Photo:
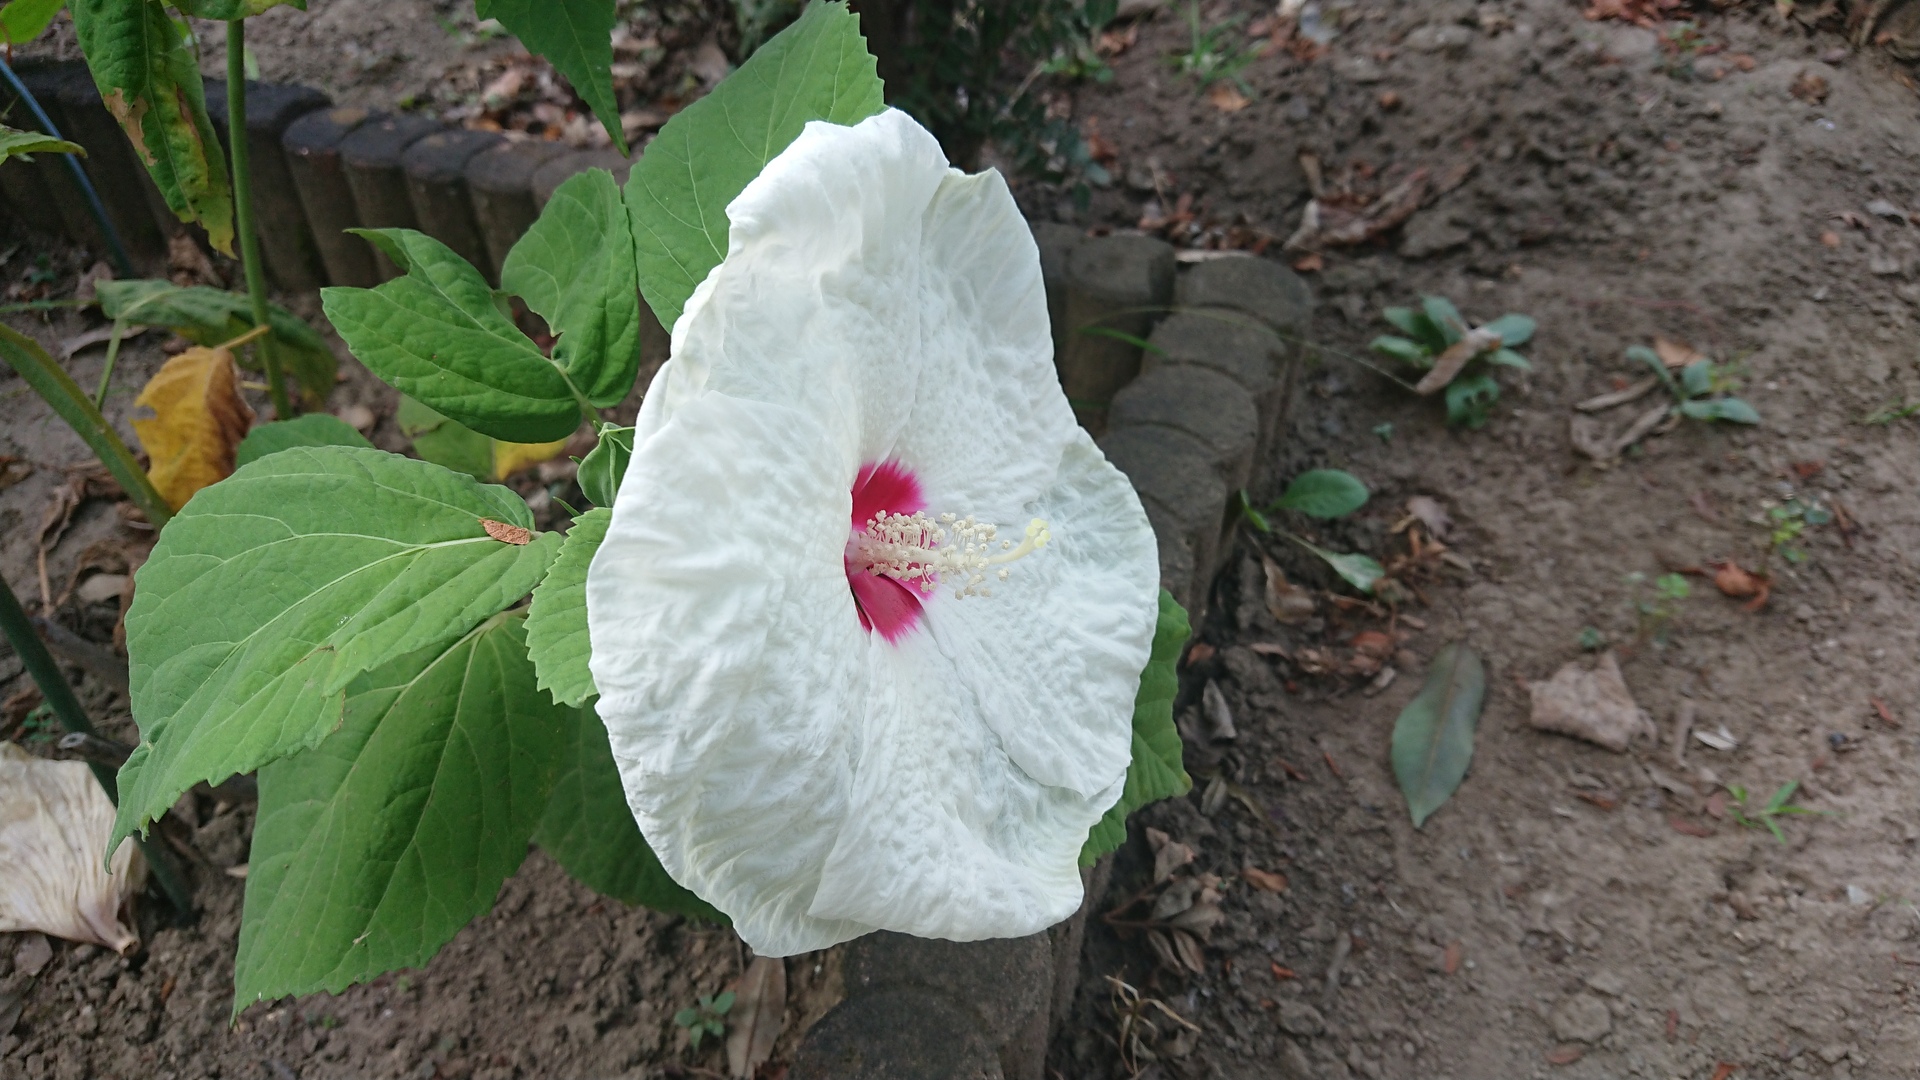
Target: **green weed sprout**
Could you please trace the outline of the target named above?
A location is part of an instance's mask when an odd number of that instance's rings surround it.
[[[1727,785],[1727,789],[1735,804],[1729,807],[1729,814],[1736,823],[1744,827],[1758,829],[1764,828],[1771,833],[1778,842],[1785,844],[1787,839],[1775,819],[1787,815],[1825,815],[1829,813],[1793,804],[1791,800],[1799,785],[1796,779],[1783,784],[1761,809],[1748,811],[1749,791],[1741,785]]]
[[[1477,430],[1487,423],[1491,406],[1499,398],[1500,388],[1489,370],[1495,366],[1531,370],[1530,361],[1514,349],[1532,339],[1537,324],[1525,315],[1508,314],[1472,330],[1457,308],[1444,297],[1423,297],[1420,308],[1390,307],[1383,310],[1382,316],[1407,336],[1381,335],[1369,343],[1372,351],[1408,364],[1423,373],[1432,372],[1456,347],[1474,350],[1457,368],[1458,374],[1444,385],[1448,424]]]
[[[1194,79],[1201,90],[1223,80],[1231,80],[1243,93],[1252,94],[1240,75],[1259,56],[1254,46],[1234,42],[1233,32],[1245,16],[1236,15],[1210,27],[1203,27],[1197,0],[1190,0],[1187,17],[1190,31],[1190,46],[1187,50],[1171,54],[1170,60],[1178,70]]]
[[[1825,525],[1833,520],[1833,513],[1816,503],[1807,503],[1793,497],[1778,505],[1766,507],[1766,519],[1769,530],[1769,548],[1790,563],[1796,565],[1806,560],[1806,552],[1799,542],[1806,527]]]
[[[724,991],[717,995],[703,995],[699,997],[696,1006],[679,1010],[674,1017],[674,1024],[687,1029],[690,1046],[696,1051],[705,1037],[719,1039],[725,1034],[725,1018],[735,1001],[735,992]]]
[[[1678,614],[1683,603],[1691,595],[1691,586],[1685,577],[1677,573],[1667,573],[1653,580],[1650,596],[1637,596],[1634,606],[1638,619],[1636,641],[1663,646],[1667,643],[1672,621]],[[1646,580],[1646,575],[1636,572],[1626,575],[1626,581],[1637,593]]]
[[[1282,495],[1264,508],[1254,508],[1244,489],[1237,493],[1237,504],[1240,516],[1250,527],[1261,533],[1278,533],[1325,561],[1338,574],[1362,593],[1370,594],[1386,572],[1377,561],[1365,555],[1334,552],[1311,543],[1287,530],[1274,528],[1270,518],[1282,510],[1294,510],[1314,518],[1329,520],[1351,515],[1366,503],[1369,493],[1363,482],[1343,470],[1320,469],[1307,471],[1296,476]]]
[[[1681,368],[1677,377],[1651,348],[1631,345],[1626,351],[1627,357],[1650,367],[1675,401],[1674,411],[1679,415],[1702,421],[1722,421],[1750,425],[1760,424],[1760,416],[1752,406],[1740,398],[1729,396],[1729,392],[1739,386],[1738,371],[1731,365],[1717,364],[1706,358],[1695,360]]]

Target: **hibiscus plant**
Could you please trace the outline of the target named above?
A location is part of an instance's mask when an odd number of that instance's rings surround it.
[[[619,900],[730,922],[756,953],[785,956],[882,929],[961,940],[1034,934],[1081,904],[1080,868],[1123,842],[1128,812],[1189,788],[1170,711],[1187,617],[1159,586],[1154,538],[1134,491],[1076,424],[1055,379],[1037,251],[1001,177],[950,170],[931,134],[884,104],[874,62],[843,4],[817,3],[709,95],[675,115],[620,186],[598,169],[566,182],[504,264],[500,292],[443,244],[403,228],[364,231],[404,274],[373,289],[326,289],[325,312],[357,359],[442,421],[504,444],[551,443],[588,424],[599,437],[579,472],[591,508],[564,534],[540,531],[521,497],[465,471],[373,449],[342,425],[291,420],[254,429],[231,477],[200,490],[161,532],[126,621],[139,745],[122,770],[114,842],[146,829],[194,785],[257,769],[260,798],[240,931],[234,1006],[344,986],[426,960],[492,901],[535,842],[582,882]],[[641,296],[671,333],[672,349],[631,428],[599,418],[635,387]],[[508,317],[509,294],[543,317],[558,340],[547,356]]]

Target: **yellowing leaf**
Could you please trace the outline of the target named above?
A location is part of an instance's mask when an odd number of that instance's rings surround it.
[[[541,443],[512,443],[493,440],[493,478],[503,480],[522,470],[549,460],[559,455],[565,448],[567,439],[557,441]]]
[[[197,492],[233,473],[236,449],[253,422],[254,413],[238,393],[238,377],[230,351],[196,346],[170,359],[144,388],[134,404],[154,410],[153,418],[133,420],[134,429],[150,459],[149,476],[158,491],[176,511]]]

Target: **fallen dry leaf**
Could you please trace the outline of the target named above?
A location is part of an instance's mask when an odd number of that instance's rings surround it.
[[[1271,893],[1282,893],[1288,890],[1288,879],[1282,874],[1250,866],[1243,869],[1243,877],[1257,889]]]
[[[1351,197],[1316,197],[1308,203],[1300,225],[1284,244],[1286,250],[1307,251],[1336,246],[1348,246],[1363,243],[1401,224],[1419,208],[1427,194],[1429,172],[1422,167],[1371,203],[1361,203]]]
[[[1231,711],[1218,684],[1210,678],[1205,684],[1202,696],[1203,714],[1206,720],[1208,737],[1215,741],[1232,741],[1237,739],[1237,732]]]
[[[1771,583],[1769,578],[1752,574],[1734,562],[1729,561],[1722,563],[1709,563],[1714,570],[1712,581],[1723,594],[1734,598],[1749,599],[1749,603],[1742,606],[1745,611],[1757,611],[1764,607],[1770,598]]]
[[[1415,393],[1425,396],[1436,393],[1448,386],[1471,359],[1501,346],[1501,336],[1483,327],[1469,330],[1465,335],[1435,358],[1434,365],[1415,386]]]
[[[1711,826],[1679,817],[1670,817],[1669,822],[1670,828],[1679,833],[1699,838],[1708,838],[1717,834]]]
[[[784,960],[776,957],[756,956],[740,979],[734,1006],[729,1012],[726,1051],[730,1075],[735,1080],[751,1080],[759,1066],[770,1058],[776,1041],[784,1025],[787,994],[787,982]]]
[[[488,536],[503,543],[518,546],[523,546],[531,542],[533,535],[532,531],[523,527],[480,517],[479,522]]]
[[[1809,104],[1818,105],[1826,100],[1830,92],[1829,82],[1822,76],[1809,70],[1802,70],[1789,87],[1792,96]]]
[[[1603,793],[1583,790],[1574,792],[1575,797],[1589,803],[1606,812],[1610,812],[1616,808],[1618,804],[1617,798]]]
[[[1309,253],[1295,260],[1291,265],[1294,270],[1301,273],[1313,273],[1324,269],[1324,257],[1318,253]]]
[[[1578,411],[1588,413],[1601,411],[1636,400],[1656,388],[1660,383],[1658,376],[1649,376],[1639,382],[1629,384],[1619,389],[1581,401],[1573,407]]]
[[[232,474],[236,448],[254,421],[254,412],[239,395],[239,380],[231,352],[224,349],[194,347],[168,360],[136,397],[135,405],[153,410],[153,418],[132,420],[133,427],[150,459],[149,478],[174,510],[180,509],[198,491]]]
[[[1881,698],[1873,697],[1869,701],[1882,722],[1890,728],[1899,729],[1902,725],[1896,718],[1887,704]]]
[[[1202,664],[1209,660],[1217,653],[1214,646],[1205,642],[1195,642],[1188,650],[1186,662],[1190,666]]]
[[[1268,611],[1276,621],[1284,625],[1298,624],[1312,617],[1316,609],[1316,603],[1311,593],[1290,583],[1281,568],[1273,559],[1262,552],[1261,557],[1265,578],[1265,600]]]
[[[1145,834],[1154,856],[1154,883],[1158,884],[1170,878],[1174,871],[1193,862],[1197,856],[1193,848],[1183,843],[1172,840],[1168,834],[1152,827],[1147,827]]]
[[[1682,368],[1705,357],[1702,353],[1687,344],[1656,336],[1654,340],[1654,351],[1665,366],[1671,369]]]
[[[1577,661],[1566,664],[1547,681],[1527,683],[1533,700],[1529,723],[1534,728],[1581,738],[1616,752],[1626,753],[1635,735],[1657,736],[1651,721],[1637,705],[1623,679],[1613,652],[1603,652],[1596,667],[1588,671]]]
[[[1444,508],[1437,500],[1429,496],[1417,495],[1408,499],[1405,505],[1407,513],[1413,516],[1426,526],[1428,532],[1435,540],[1446,541],[1452,532],[1453,521]]]
[[[70,940],[101,945],[124,954],[138,944],[138,935],[123,915],[144,881],[145,867],[133,844],[121,844],[109,862],[106,847],[116,812],[85,762],[36,759],[13,743],[0,743],[0,864],[8,868],[0,883],[0,932],[38,931]]]
[[[1219,111],[1230,114],[1246,108],[1253,102],[1229,81],[1221,81],[1215,83],[1207,93],[1207,99]]]

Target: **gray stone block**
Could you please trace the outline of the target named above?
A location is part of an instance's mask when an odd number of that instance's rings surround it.
[[[1109,460],[1132,481],[1162,542],[1163,576],[1167,571],[1167,551],[1174,537],[1184,541],[1192,555],[1193,575],[1183,604],[1198,620],[1214,573],[1229,492],[1206,446],[1191,436],[1164,426],[1139,426],[1116,429],[1098,441]],[[1156,508],[1167,516],[1157,520],[1152,512]],[[1181,591],[1168,587],[1178,597]]]
[[[63,135],[87,150],[82,162],[133,263],[152,272],[164,268],[170,229],[164,230],[153,206],[157,200],[170,226],[175,223],[142,163],[136,158],[130,142],[103,104],[93,80],[82,67],[58,81],[56,93],[64,122]]]
[[[1154,347],[1143,356],[1143,370],[1149,372],[1165,367],[1188,365],[1208,368],[1233,380],[1249,392],[1260,419],[1253,459],[1255,465],[1268,460],[1286,408],[1296,352],[1284,341],[1247,314],[1223,307],[1181,311],[1158,324],[1149,340]]]
[[[1096,328],[1136,338],[1146,338],[1163,309],[1172,303],[1175,265],[1173,248],[1162,241],[1140,235],[1113,235],[1088,239],[1072,247],[1066,257],[1066,293],[1056,360],[1063,387],[1083,424],[1096,433],[1104,429],[1106,410],[1115,394],[1139,373],[1142,350],[1122,338],[1086,331]]]
[[[360,225],[359,213],[341,161],[340,147],[343,140],[367,122],[383,120],[384,116],[359,107],[345,107],[309,112],[289,126],[282,136],[281,145],[292,182],[306,215],[327,283],[368,289],[379,282],[371,247],[365,241],[344,231]]]
[[[489,132],[453,129],[428,135],[409,146],[401,158],[410,197],[422,231],[442,242],[485,275],[489,276],[490,256],[469,198],[465,169],[471,158],[503,141],[501,136]]]
[[[1255,257],[1210,260],[1190,266],[1180,277],[1177,289],[1177,302],[1180,307],[1222,307],[1235,309],[1255,316],[1274,329],[1298,339],[1309,330],[1312,308],[1312,291],[1300,276],[1276,261]]]
[[[1052,947],[1045,932],[1016,939],[997,939],[960,943],[879,931],[849,943],[844,962],[844,975],[848,996],[902,988],[914,988],[939,993],[972,1009],[990,1043],[997,1046],[1007,1041],[1036,1015],[1048,1012],[1052,969]]]
[[[1250,480],[1261,421],[1252,396],[1238,383],[1213,369],[1191,364],[1162,365],[1145,373],[1117,394],[1108,417],[1110,431],[1141,424],[1171,427],[1196,438],[1211,451],[1228,490],[1246,487]]]
[[[465,175],[475,219],[485,243],[495,282],[511,247],[532,225],[541,210],[534,198],[532,184],[534,174],[543,164],[572,151],[562,143],[541,140],[502,143],[473,156],[466,165]]]
[[[624,186],[633,162],[612,149],[574,151],[557,157],[538,168],[533,174],[531,183],[536,206],[543,208],[560,185],[573,176],[590,168],[602,168],[612,173],[616,182]]]
[[[995,1049],[973,1015],[944,995],[929,990],[900,988],[871,993],[854,993],[824,1016],[810,1031],[795,1056],[790,1080],[1005,1080]]]
[[[445,129],[438,121],[414,114],[403,114],[365,122],[340,142],[340,157],[361,225],[367,228],[419,228],[419,223],[408,188],[401,160],[407,148],[420,139]],[[377,278],[384,280],[400,276],[400,270],[377,249],[372,252]]]
[[[1083,230],[1054,222],[1030,223],[1038,251],[1046,294],[1055,355],[1059,356],[1064,351],[1065,339],[1067,283],[1067,266],[1071,254],[1086,238]]]

